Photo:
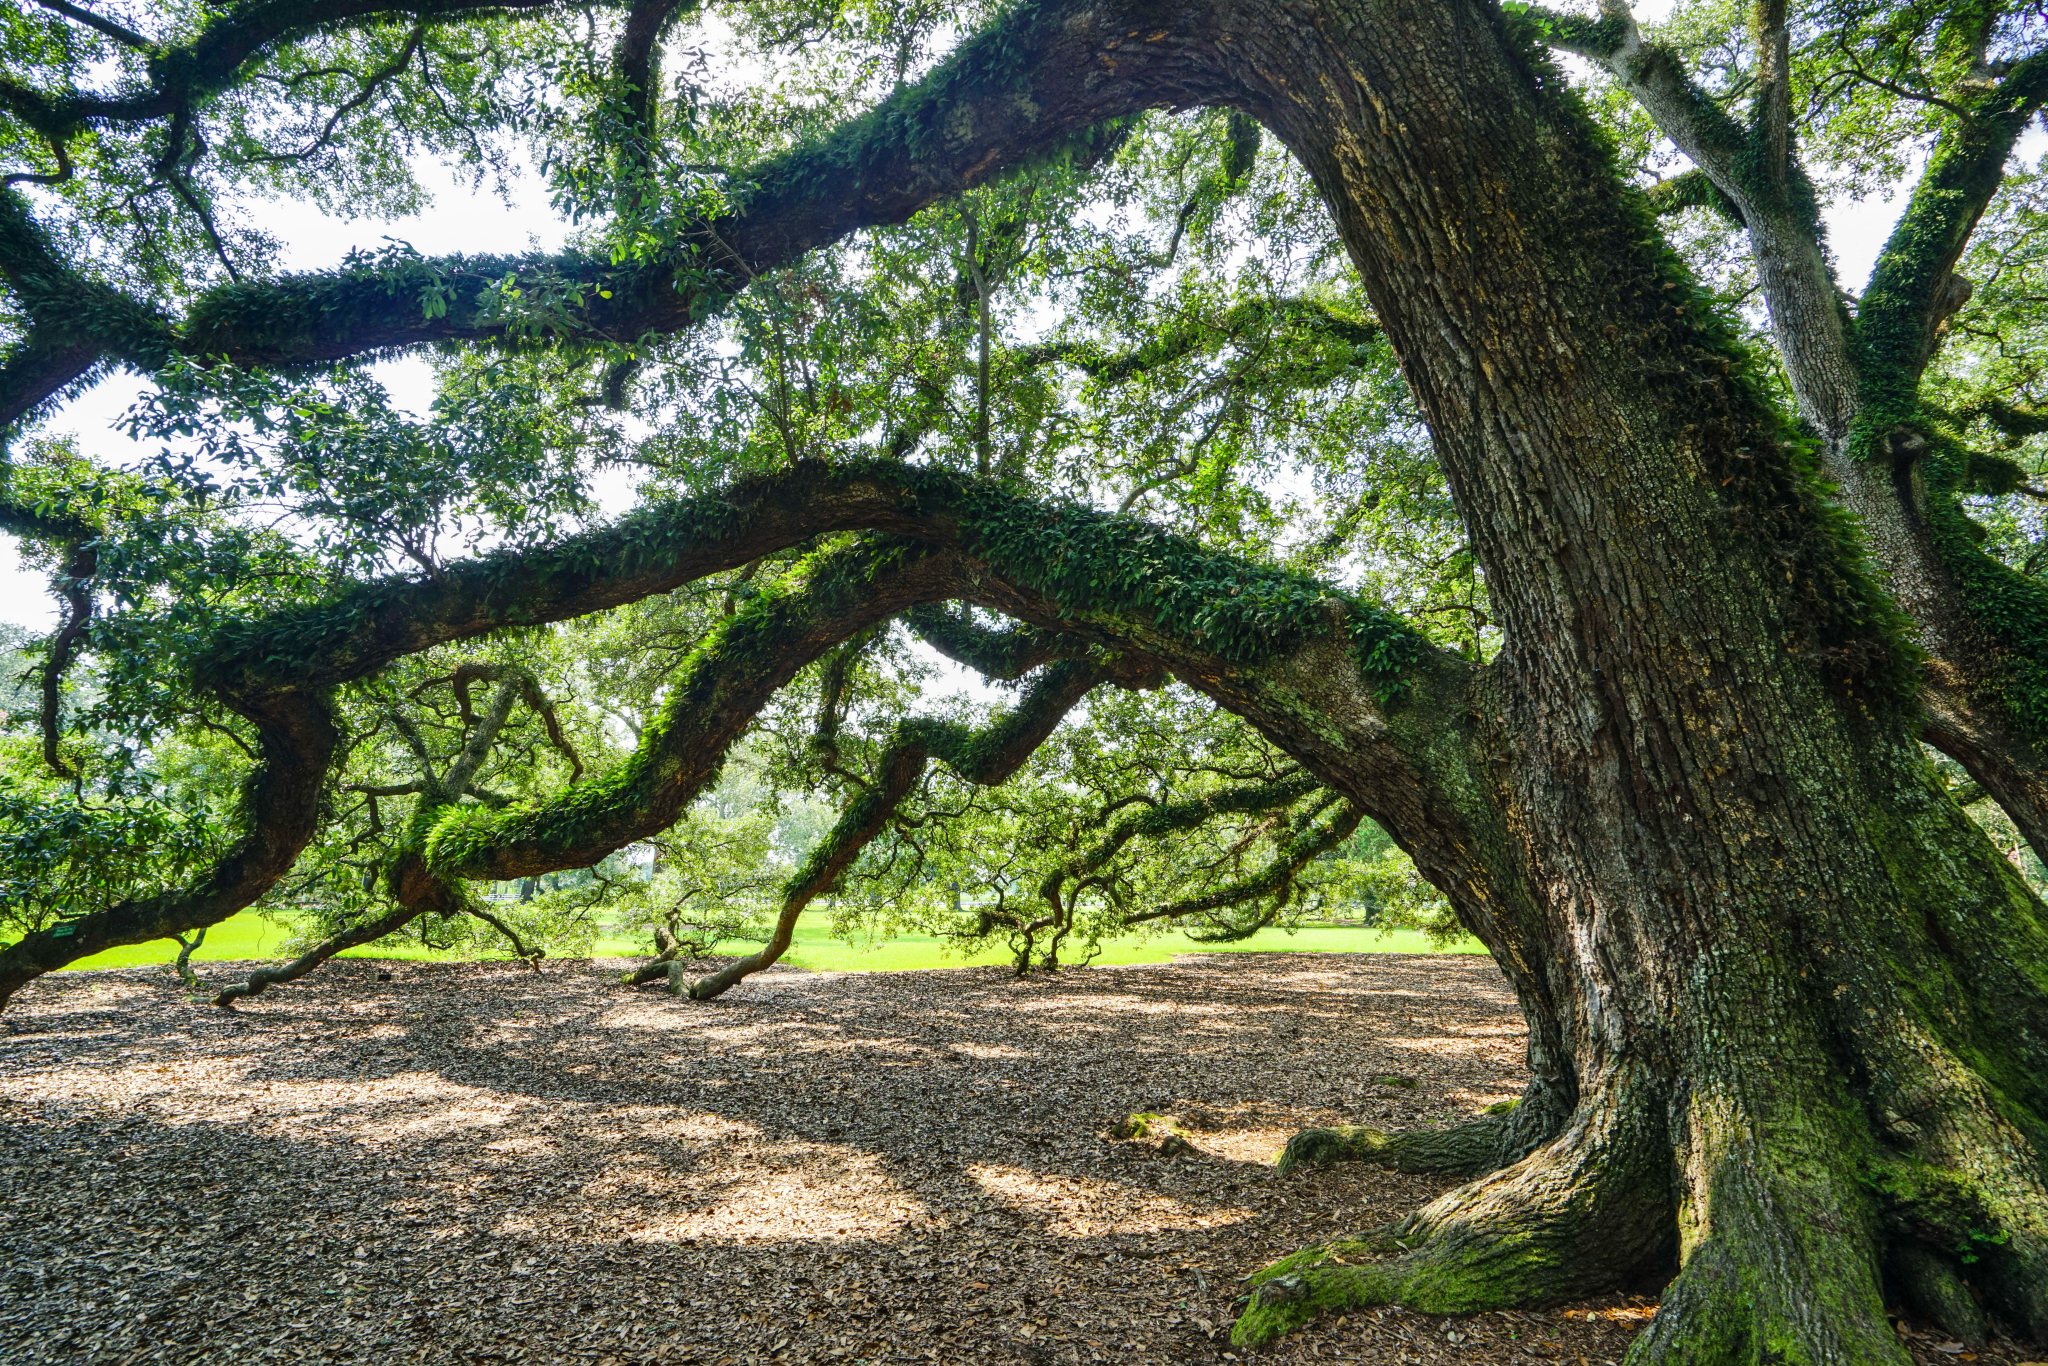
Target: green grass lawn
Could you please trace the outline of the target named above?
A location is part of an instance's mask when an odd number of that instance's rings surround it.
[[[1099,965],[1167,962],[1179,953],[1269,951],[1435,953],[1420,933],[1316,926],[1292,931],[1268,930],[1235,944],[1206,945],[1179,934],[1111,941],[1094,961]],[[1006,954],[993,949],[972,956],[949,952],[946,942],[929,935],[901,935],[870,944],[850,944],[832,937],[823,921],[800,925],[787,964],[819,971],[898,971],[1005,962]],[[250,911],[211,928],[193,961],[279,958],[290,931]],[[169,963],[178,951],[173,940],[110,949],[71,965],[75,970]],[[346,952],[345,957],[432,960],[477,956],[437,953],[413,943],[396,947],[368,946]],[[600,956],[634,956],[651,952],[645,941],[602,939],[592,950]],[[1461,940],[1442,952],[1483,953],[1475,940]],[[735,943],[734,951],[746,951],[752,946]]]

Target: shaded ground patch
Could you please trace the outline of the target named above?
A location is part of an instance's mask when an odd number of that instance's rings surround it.
[[[12,1362],[800,1362],[1183,1363],[1245,1358],[1226,1343],[1238,1278],[1302,1244],[1398,1218],[1443,1184],[1352,1165],[1275,1179],[1271,1159],[1294,1130],[1335,1121],[1394,1127],[1456,1122],[1520,1089],[1522,1032],[1510,993],[1486,957],[1240,953],[1017,982],[1000,969],[844,975],[770,971],[708,1005],[621,990],[603,964],[556,964],[539,977],[516,965],[343,962],[228,1014],[188,1002],[162,974],[142,969],[43,978],[0,1019],[0,1247],[6,1248],[0,1358]],[[1320,1323],[1256,1357],[1275,1362],[1615,1362],[1651,1309],[1622,1299],[1453,1321],[1391,1310]],[[1177,1115],[1195,1151],[1172,1159],[1106,1133],[1132,1110]]]

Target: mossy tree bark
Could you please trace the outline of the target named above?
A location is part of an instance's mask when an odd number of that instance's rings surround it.
[[[1367,1270],[1313,1253],[1276,1274],[1300,1279],[1255,1298],[1239,1337],[1258,1339],[1322,1304],[1390,1299],[1447,1312],[1580,1292],[1658,1254],[1674,1226],[1683,1269],[1632,1361],[1904,1362],[1881,1305],[1879,1265],[1894,1242],[1952,1256],[1973,1227],[1995,1234],[1971,1274],[2021,1332],[2048,1334],[2048,1205],[2043,1186],[2048,957],[2041,906],[1928,778],[1899,700],[1915,681],[1841,528],[1829,526],[1781,428],[1669,269],[1570,102],[1481,6],[1404,4],[1323,5],[1324,23],[1247,36],[1241,102],[1291,144],[1321,185],[1427,415],[1507,636],[1480,709],[1507,846],[1539,894],[1531,914],[1479,927],[1501,956],[1535,965],[1566,1025],[1578,1101],[1564,1132],[1525,1159],[1428,1207],[1404,1231],[1413,1251]]]
[[[1820,440],[1824,468],[1864,527],[1888,588],[1917,625],[1916,640],[1927,656],[1922,678],[1923,738],[1959,762],[2012,819],[2037,856],[2048,860],[2048,669],[2036,658],[2048,645],[2048,587],[1984,555],[1971,540],[1956,502],[1968,464],[1920,401],[1921,381],[1951,315],[1970,298],[1971,286],[1954,272],[1976,223],[1998,189],[2021,133],[2048,100],[2048,55],[2035,54],[1988,79],[1976,74],[1945,92],[1947,119],[1852,318],[1824,247],[1817,195],[1801,164],[1793,129],[1787,5],[1780,1],[1756,6],[1753,117],[1742,123],[1691,79],[1678,52],[1645,39],[1625,5],[1604,4],[1602,20],[1530,10],[1547,43],[1600,62],[1687,156],[1712,190],[1703,197],[1679,191],[1671,201],[1709,203],[1739,223],[1749,238],[1777,343],[1801,413]],[[1980,65],[1990,28],[1980,21],[1974,38]],[[1959,12],[1957,36],[1970,25]]]

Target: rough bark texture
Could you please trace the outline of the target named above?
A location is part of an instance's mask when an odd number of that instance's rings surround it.
[[[1686,308],[1568,106],[1479,7],[1396,3],[1320,5],[1317,24],[1271,24],[1232,48],[1243,104],[1288,141],[1319,181],[1425,410],[1507,636],[1479,711],[1502,743],[1485,757],[1507,849],[1541,897],[1484,899],[1487,942],[1531,967],[1559,1016],[1579,1101],[1564,1132],[1530,1157],[1437,1203],[1403,1230],[1414,1251],[1368,1271],[1313,1258],[1275,1273],[1302,1280],[1256,1298],[1239,1331],[1254,1340],[1319,1305],[1388,1298],[1444,1310],[1567,1294],[1592,1276],[1658,1257],[1674,1217],[1683,1269],[1632,1361],[1905,1361],[1883,1313],[1878,1270],[1887,1243],[1949,1238],[1964,1207],[2004,1238],[1977,1263],[1980,1288],[2026,1332],[2046,1331],[2042,1120],[2048,1021],[2042,907],[1932,783],[1900,721],[1870,685],[1888,666],[1832,640],[1800,593],[1800,566],[1781,557],[1789,541],[1828,539],[1777,427]],[[1445,870],[1420,840],[1416,859],[1435,878]]]
[[[1646,41],[1624,5],[1606,5],[1600,24],[1535,11],[1547,41],[1602,62],[1712,185],[1718,206],[1746,229],[1777,346],[1802,415],[1820,438],[1822,465],[1869,538],[1872,559],[1894,597],[1917,626],[1916,643],[1927,657],[1921,699],[1927,717],[1923,738],[1963,765],[2015,822],[2035,853],[2048,862],[2048,742],[2023,695],[2034,680],[2014,678],[2014,652],[2039,648],[1992,625],[1981,605],[1990,585],[2040,601],[2044,592],[1938,525],[1954,493],[1927,487],[1929,443],[1918,408],[1918,387],[1947,317],[1969,297],[1969,287],[1952,272],[2021,132],[2048,93],[2048,56],[2023,61],[1990,88],[1961,95],[1864,294],[1859,317],[1849,318],[1823,244],[1818,204],[1792,144],[1786,6],[1756,6],[1756,119],[1745,127],[1694,82],[1673,50]]]

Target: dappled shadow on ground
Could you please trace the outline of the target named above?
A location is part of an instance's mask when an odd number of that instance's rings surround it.
[[[0,1023],[0,1242],[7,1247],[0,1358],[8,1361],[861,1362],[1218,1362],[1240,1277],[1299,1245],[1399,1218],[1442,1186],[1356,1166],[1275,1179],[1270,1159],[1293,1130],[1341,1120],[1394,1127],[1454,1122],[1520,1088],[1521,1027],[1508,990],[1487,958],[1232,954],[1018,981],[993,968],[882,975],[766,973],[713,1004],[624,991],[601,965],[340,964],[226,1014],[192,1002],[151,971],[57,975],[24,992]],[[1257,1356],[1262,1361],[1616,1360],[1646,1311],[1611,1299],[1570,1310],[1450,1321],[1391,1311],[1319,1325]],[[1131,1110],[1173,1111],[1191,1124],[1196,1152],[1170,1159],[1104,1133]]]

